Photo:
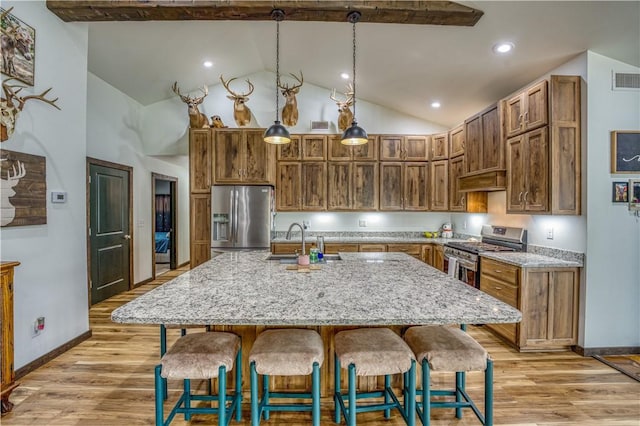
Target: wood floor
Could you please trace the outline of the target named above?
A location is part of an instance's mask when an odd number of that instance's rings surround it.
[[[184,269],[163,274],[154,282],[96,305],[90,309],[90,321],[93,337],[19,380],[21,384],[12,394],[11,401],[15,403],[13,411],[1,419],[1,425],[149,425],[154,423],[153,367],[158,363],[159,353],[158,326],[117,325],[109,320],[113,309],[184,271]],[[490,353],[495,362],[495,425],[547,425],[640,426],[640,383],[592,358],[584,358],[572,352],[533,354],[520,354],[504,345],[483,327],[470,327],[469,331]],[[451,410],[440,409],[433,412],[433,425],[478,425],[478,421],[467,411],[463,420],[456,420]],[[308,414],[274,413],[266,425],[303,425],[310,424]],[[358,425],[383,425],[396,426],[404,424],[397,413],[387,422],[378,412],[358,415]],[[478,402],[482,401],[482,373],[469,373],[468,391]],[[332,402],[326,399],[322,408],[322,425],[332,425]],[[211,416],[195,416],[191,423],[187,423],[178,416],[172,424],[214,424]],[[170,382],[170,400],[177,398],[179,382]],[[242,425],[249,425],[248,404],[244,403]],[[433,376],[434,387],[442,385],[447,376]],[[177,338],[178,330],[170,330],[170,343]]]

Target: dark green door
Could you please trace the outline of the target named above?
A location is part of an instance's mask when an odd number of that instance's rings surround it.
[[[94,164],[90,164],[90,229],[91,283],[91,303],[94,304],[129,289],[130,281],[130,252],[131,238],[129,218],[129,171]]]

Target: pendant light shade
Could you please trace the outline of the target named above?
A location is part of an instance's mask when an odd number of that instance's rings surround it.
[[[341,138],[341,144],[348,145],[362,145],[368,143],[368,136],[365,130],[357,125],[356,114],[356,24],[359,20],[361,16],[360,12],[356,11],[352,11],[347,16],[348,21],[352,23],[353,29],[353,80],[352,84],[353,90],[353,107],[354,109],[352,125],[346,129]]]
[[[272,9],[271,16],[276,22],[276,86],[276,118],[273,125],[266,130],[262,139],[267,143],[274,144],[286,144],[291,142],[291,138],[289,133],[279,120],[279,98],[278,87],[280,82],[279,77],[279,23],[284,19],[285,13],[280,9]]]

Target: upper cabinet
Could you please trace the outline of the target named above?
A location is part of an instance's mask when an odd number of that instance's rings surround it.
[[[504,116],[504,121],[506,137],[509,138],[540,127],[548,124],[547,81],[544,80],[505,101]]]
[[[509,175],[507,191],[507,212],[511,213],[536,212],[545,212],[549,210],[549,160],[548,129],[544,127],[509,139],[507,143],[507,156]]]
[[[302,161],[323,161],[327,159],[327,136],[323,135],[303,135],[301,140],[302,146]]]
[[[211,173],[212,175],[212,152],[211,133],[209,129],[190,129],[190,136],[189,146],[190,190],[191,193],[210,193],[212,182]]]
[[[431,155],[430,160],[444,160],[449,158],[449,133],[443,133],[439,134],[431,135]]]
[[[429,207],[428,202],[429,176],[429,163],[425,162],[413,162],[401,163],[384,162],[380,164],[380,210],[384,210],[395,211],[399,210],[414,211],[427,211]]]
[[[373,162],[329,162],[327,176],[328,209],[333,211],[346,210],[377,210],[378,206],[378,164]]]
[[[279,211],[321,211],[326,210],[327,201],[326,180],[326,162],[279,162],[277,166],[276,189],[276,209]]]
[[[431,187],[429,192],[431,197],[430,202],[430,209],[433,211],[447,211],[449,206],[448,195],[448,188],[449,184],[448,179],[449,164],[448,160],[439,160],[430,162],[430,183]]]
[[[298,161],[302,159],[302,154],[301,135],[291,135],[291,142],[287,144],[277,145],[277,161]]]
[[[215,134],[214,163],[214,184],[236,183],[267,184],[273,183],[273,167],[275,152],[275,147],[263,141],[264,129],[216,129]]]
[[[380,161],[429,161],[429,136],[382,135],[379,137],[380,153],[379,157]]]
[[[330,135],[328,138],[328,161],[374,161],[378,160],[378,136],[369,136],[369,142],[366,144],[354,146],[345,145],[341,143],[341,135]]]
[[[452,158],[464,154],[465,150],[465,139],[464,124],[462,124],[450,130],[449,135],[449,157]]]

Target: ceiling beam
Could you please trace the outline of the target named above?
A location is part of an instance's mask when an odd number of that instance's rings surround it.
[[[126,0],[114,1],[68,1],[46,0],[47,8],[66,22],[80,21],[84,22],[101,21],[152,21],[203,20],[238,20],[263,21],[272,20],[270,15],[271,9],[278,8],[284,10],[287,20],[300,21],[346,22],[349,11],[356,10],[361,12],[362,16],[359,22],[431,25],[474,26],[481,17],[484,12],[450,1],[366,1],[360,0],[346,1],[300,0],[278,1],[220,0],[216,1],[150,0],[130,1]]]

